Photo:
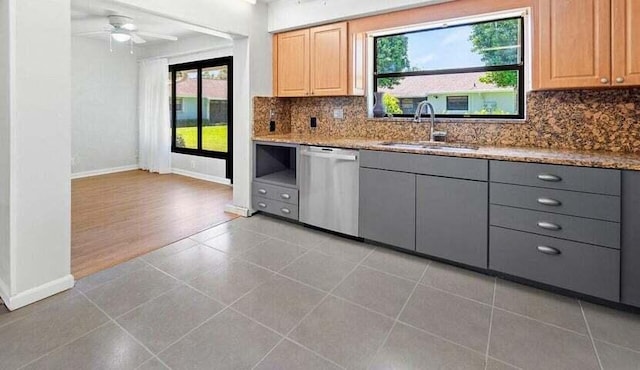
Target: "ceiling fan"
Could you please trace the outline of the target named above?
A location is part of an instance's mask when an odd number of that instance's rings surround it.
[[[99,31],[85,32],[74,34],[77,36],[88,36],[106,34],[110,35],[110,39],[122,43],[131,41],[132,43],[139,44],[147,43],[146,41],[142,36],[149,38],[153,38],[172,41],[177,41],[178,37],[172,36],[140,31],[134,23],[132,18],[120,15],[110,15],[107,17],[109,26]]]

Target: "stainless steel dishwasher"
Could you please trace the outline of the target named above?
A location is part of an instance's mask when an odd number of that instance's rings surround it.
[[[301,146],[300,181],[300,221],[304,223],[344,234],[358,237],[359,180],[359,151],[333,148],[306,146]]]

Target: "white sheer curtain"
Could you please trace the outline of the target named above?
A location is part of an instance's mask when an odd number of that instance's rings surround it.
[[[167,59],[157,59],[141,61],[139,67],[139,97],[138,101],[139,109],[139,164],[142,169],[162,174],[171,173],[171,127],[169,105],[169,76]]]

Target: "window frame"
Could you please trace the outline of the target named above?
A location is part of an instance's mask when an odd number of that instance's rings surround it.
[[[169,66],[169,71],[171,82],[171,118],[172,136],[171,149],[172,153],[182,154],[226,160],[226,177],[231,180],[233,176],[233,64],[233,57],[231,56],[217,58],[180,64],[174,64]],[[202,147],[203,112],[202,69],[227,66],[227,113],[228,117],[227,146],[227,152],[222,152],[206,150]],[[177,119],[177,114],[176,105],[178,97],[176,95],[177,91],[176,76],[178,71],[196,70],[198,75],[197,80],[197,95],[196,99],[197,107],[197,121],[198,143],[198,149],[184,148],[176,147]]]
[[[178,98],[176,97],[175,101],[176,103],[171,107],[175,106],[176,108],[175,107],[176,112],[181,112],[183,111],[183,107],[184,99],[182,98]],[[178,110],[178,105],[179,105],[179,109]],[[179,101],[179,104],[178,103]]]
[[[469,109],[470,103],[469,105],[470,98],[469,100],[469,95],[449,95],[447,96],[446,97],[446,110],[449,111],[468,111]],[[466,109],[454,109],[450,108],[450,103],[449,99],[451,99],[452,98],[458,99],[463,98],[466,100]]]
[[[513,119],[524,120],[526,115],[526,86],[527,76],[526,63],[528,63],[526,25],[527,20],[525,15],[511,15],[489,19],[475,20],[471,17],[462,22],[451,25],[442,25],[434,27],[427,27],[420,29],[411,28],[410,30],[388,33],[373,36],[373,75],[373,92],[378,92],[378,79],[385,78],[410,77],[414,76],[435,75],[470,73],[504,71],[518,71],[518,114],[513,115],[489,114],[436,114],[436,118],[448,118],[452,119],[459,118],[484,119]],[[449,29],[477,24],[490,23],[498,21],[505,21],[519,19],[520,21],[520,47],[521,51],[520,62],[516,64],[496,66],[490,66],[419,71],[384,73],[379,73],[378,70],[377,40],[383,38],[425,32],[441,29]],[[394,114],[393,117],[412,117],[415,115],[407,114]],[[458,93],[453,90],[452,93]]]

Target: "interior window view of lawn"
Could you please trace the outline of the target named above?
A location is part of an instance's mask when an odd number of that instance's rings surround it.
[[[173,109],[175,132],[175,149],[180,150],[192,151],[195,155],[201,154],[205,156],[207,152],[224,153],[229,153],[229,125],[228,96],[229,90],[228,65],[219,65],[212,67],[175,70],[175,101]]]
[[[206,126],[202,128],[202,135],[203,139],[202,146],[207,150],[222,152],[227,152],[228,148],[227,137],[228,127],[226,123],[222,123],[214,126]],[[177,142],[178,141],[182,143],[181,147],[188,148],[197,148],[197,137],[198,133],[197,127],[180,127],[176,129]]]
[[[426,99],[432,104],[438,116],[459,117],[502,117],[521,118],[524,114],[524,87],[523,18],[512,18],[424,30],[379,37],[375,38],[375,73],[374,90],[383,94],[383,104],[387,114],[402,116],[412,116],[420,102]]]

